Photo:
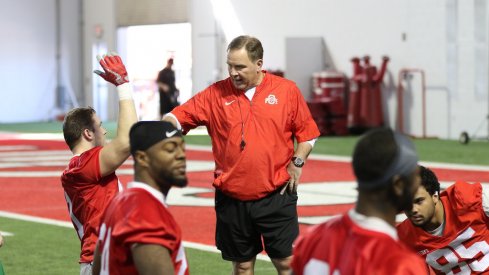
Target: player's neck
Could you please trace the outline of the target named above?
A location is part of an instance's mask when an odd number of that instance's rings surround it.
[[[379,218],[383,220],[395,228],[397,211],[393,206],[389,205],[384,201],[382,201],[377,198],[370,198],[366,196],[359,195],[358,200],[355,207],[356,212],[357,212],[368,217],[375,217]]]
[[[79,155],[95,147],[95,146],[90,143],[85,141],[86,140],[82,140],[78,145],[74,147],[72,151],[73,155]]]
[[[442,203],[441,200],[435,205],[435,211],[433,216],[431,219],[423,228],[426,231],[431,231],[435,230],[445,221],[445,217],[444,208]]]
[[[162,188],[149,174],[145,173],[136,173],[135,176],[135,181],[145,183],[154,188],[158,190],[163,193],[164,196],[166,197],[169,191],[169,188]],[[166,186],[168,185],[163,185]]]

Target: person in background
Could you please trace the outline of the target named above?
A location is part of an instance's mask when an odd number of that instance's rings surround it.
[[[187,183],[185,150],[182,135],[171,123],[162,121],[142,121],[135,124],[130,131],[131,152],[134,159],[134,182],[128,183],[128,189],[117,195],[108,207],[103,217],[94,260],[94,274],[150,274],[155,275],[162,274],[189,274],[188,265],[182,244],[182,238],[180,228],[167,208],[166,199],[169,191],[172,186],[184,187]]]
[[[402,211],[409,211],[412,206],[412,200],[420,182],[418,166],[418,158],[413,143],[405,136],[386,128],[379,128],[367,132],[357,143],[354,150],[352,164],[357,181],[358,196],[355,208],[340,216],[318,225],[309,228],[307,233],[298,238],[294,247],[292,266],[293,274],[297,275],[330,274],[382,274],[387,275],[400,274],[409,274],[414,275],[427,274],[428,270],[420,257],[399,241],[395,228],[396,220],[396,215]]]
[[[177,88],[175,84],[175,73],[172,68],[174,61],[173,57],[167,60],[167,65],[159,73],[157,79],[157,83],[160,99],[160,112],[161,116],[167,113],[172,111],[175,107],[179,105],[178,98],[179,94],[179,90]]]
[[[119,191],[121,185],[115,172],[130,155],[129,144],[129,128],[138,120],[126,69],[120,57],[116,53],[97,58],[104,72],[96,70],[95,73],[116,86],[119,99],[119,111],[116,137],[107,144],[105,136],[107,132],[104,128],[100,119],[96,114],[94,109],[90,107],[75,108],[68,112],[63,123],[63,130],[64,138],[73,155],[68,165],[61,175],[61,181],[70,217],[81,243],[80,264],[80,274],[91,274],[94,249],[97,239],[97,231],[102,214],[111,200]]]
[[[257,254],[263,251],[262,238],[266,251],[279,274],[288,274],[293,242],[298,235],[297,196],[296,190],[307,157],[312,149],[319,132],[300,90],[292,81],[268,73],[262,69],[263,61],[263,46],[257,38],[245,35],[237,37],[230,42],[227,52],[227,60],[229,77],[213,84],[164,116],[163,120],[170,121],[185,133],[198,126],[205,126],[212,140],[212,148],[215,161],[215,170],[214,174],[216,226],[216,244],[222,255],[222,259],[232,262],[233,274],[253,274]],[[294,140],[297,145],[294,149]]]
[[[428,168],[420,166],[421,174],[421,185],[418,189],[412,202],[412,209],[406,212],[408,219],[401,223],[397,227],[400,239],[425,259],[435,274],[485,274],[489,272],[489,190],[479,183],[472,184],[458,181],[440,194],[440,184],[435,174]]]

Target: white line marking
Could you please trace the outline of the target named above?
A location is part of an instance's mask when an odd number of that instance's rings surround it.
[[[0,178],[5,177],[21,178],[23,177],[27,178],[38,177],[60,177],[64,169],[68,163],[68,159],[62,166],[62,162],[53,162],[41,164],[36,164],[36,165],[24,163],[4,163],[0,162],[0,168],[8,168],[31,167],[47,166],[52,167],[62,167],[58,170],[44,171],[0,171]],[[214,161],[199,161],[187,160],[187,172],[213,171],[215,166]],[[116,175],[133,175],[133,168],[121,168],[116,171]],[[130,165],[134,161],[130,160],[126,161],[124,165]]]
[[[4,163],[0,162],[0,168],[21,168],[28,167],[26,168],[39,167],[56,167],[60,169],[62,172],[67,165],[67,161],[43,161],[45,162],[35,164],[23,162],[18,163],[16,162],[8,163]]]
[[[429,162],[421,161],[420,164],[431,168],[458,169],[462,170],[477,171],[485,171],[489,172],[489,166],[485,165],[453,164],[449,163]],[[5,157],[10,156],[14,157],[27,156],[33,156],[38,157],[44,155],[56,155],[73,156],[69,150],[51,150],[35,151],[13,152],[0,152],[0,157]],[[347,156],[322,155],[320,154],[311,154],[307,159],[318,160],[322,160],[342,162],[351,162],[351,157]],[[212,152],[212,147],[205,145],[193,145],[187,144],[186,147],[189,150]],[[21,134],[20,135],[19,139],[23,139],[23,136],[29,137],[33,136],[35,137],[38,135],[42,137],[47,136],[55,136],[59,134]],[[62,134],[58,135],[63,139]]]
[[[16,133],[16,139],[27,140],[62,140],[60,141],[64,140],[63,134],[61,133]]]
[[[37,146],[21,145],[13,145],[11,146],[0,146],[0,151],[12,151],[17,150],[15,151],[24,150],[36,150],[37,148]]]
[[[449,163],[431,162],[421,161],[420,164],[427,167],[432,168],[458,169],[462,170],[477,171],[489,171],[489,166],[485,165],[477,165]],[[341,162],[351,162],[351,157],[345,156],[324,155],[318,154],[312,154],[307,158],[310,160],[321,160]],[[187,144],[186,147],[187,149],[192,150],[205,151],[212,152],[212,146],[195,145],[191,145]]]
[[[312,216],[300,217],[298,218],[299,222],[299,223],[303,224],[314,225],[325,222],[336,217],[341,216],[341,214],[337,214],[339,215],[325,216]],[[396,216],[396,222],[400,222],[404,221],[408,217],[404,214],[400,214]]]
[[[65,162],[69,161],[70,157],[71,156],[66,156],[56,155],[54,156],[21,156],[5,158],[0,157],[0,161],[17,162],[24,162],[28,163],[35,162],[61,160]]]
[[[185,241],[183,241],[183,245],[186,247],[204,251],[216,253],[220,253],[220,251],[214,246],[191,242]],[[271,262],[270,258],[267,256],[262,254],[258,254],[257,257],[257,259],[265,261]]]
[[[2,231],[0,231],[0,232],[2,235],[3,236],[14,236],[14,234],[10,232]]]
[[[431,168],[436,168],[455,169],[475,171],[489,171],[489,166],[483,165],[456,164],[446,163],[432,162],[420,161],[421,165]],[[332,161],[343,162],[351,162],[351,157],[341,156],[323,155],[315,154],[311,154],[307,159],[320,160]]]
[[[203,151],[212,152],[212,148],[211,146],[203,145],[196,145],[186,144],[185,146],[186,150],[190,150]]]
[[[29,215],[19,214],[11,212],[4,211],[0,211],[0,217],[9,218],[13,219],[26,221],[39,223],[52,225],[69,228],[74,228],[71,222],[62,221],[53,219],[37,217]]]
[[[35,156],[56,156],[60,155],[61,156],[71,157],[74,155],[68,150],[38,150],[36,151],[32,151],[12,152],[0,152],[0,157],[6,157]]]

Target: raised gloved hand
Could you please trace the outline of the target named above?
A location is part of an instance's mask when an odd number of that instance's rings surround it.
[[[115,53],[111,53],[102,57],[96,56],[99,62],[104,71],[104,72],[98,70],[94,70],[94,73],[100,76],[107,81],[117,86],[129,82],[127,71],[119,55]]]

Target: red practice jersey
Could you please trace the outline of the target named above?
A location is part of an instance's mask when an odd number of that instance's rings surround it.
[[[295,275],[358,275],[371,274],[382,275],[407,274],[418,275],[427,274],[427,268],[421,258],[398,241],[395,229],[381,219],[363,216],[351,209],[349,213],[310,228],[306,234],[298,238],[294,247],[293,258],[291,266]]]
[[[61,182],[63,187],[68,208],[71,219],[81,243],[81,248],[80,263],[89,263],[93,261],[93,255],[97,239],[97,232],[101,219],[103,213],[110,202],[118,192],[120,187],[117,176],[113,173],[105,177],[101,177],[99,161],[99,155],[102,147],[96,147],[81,153],[83,154],[73,156],[68,166],[64,171],[61,177]]]
[[[409,219],[398,225],[398,231],[400,239],[405,243],[413,248],[418,254],[422,256],[435,272],[437,274],[489,274],[489,229],[488,231],[489,219],[484,210],[487,198],[483,197],[483,189],[480,183],[472,184],[464,182],[457,182],[439,195],[444,208],[445,218],[444,228],[441,236],[437,236],[433,235],[419,227],[414,226]]]
[[[215,83],[193,97],[185,103],[177,107],[171,112],[177,119],[185,132],[198,126],[205,125],[212,139],[212,146],[214,158],[216,163],[215,178],[213,185],[227,195],[243,201],[254,200],[265,197],[284,184],[290,177],[286,169],[290,162],[294,152],[294,136],[298,143],[309,141],[319,136],[319,130],[299,89],[292,81],[265,72],[262,82],[257,86],[251,102],[243,91],[239,91],[234,87],[230,78]],[[243,150],[240,145],[243,138],[246,144]]]
[[[188,266],[182,242],[181,230],[171,214],[168,210],[164,200],[164,195],[159,191],[146,184],[137,182],[130,182],[127,189],[114,198],[104,215],[100,229],[99,242],[99,249],[101,252],[101,274],[138,274],[132,258],[131,246],[136,243],[143,244],[153,244],[160,245],[168,249],[170,253],[174,267],[175,273],[179,275],[189,274]]]

